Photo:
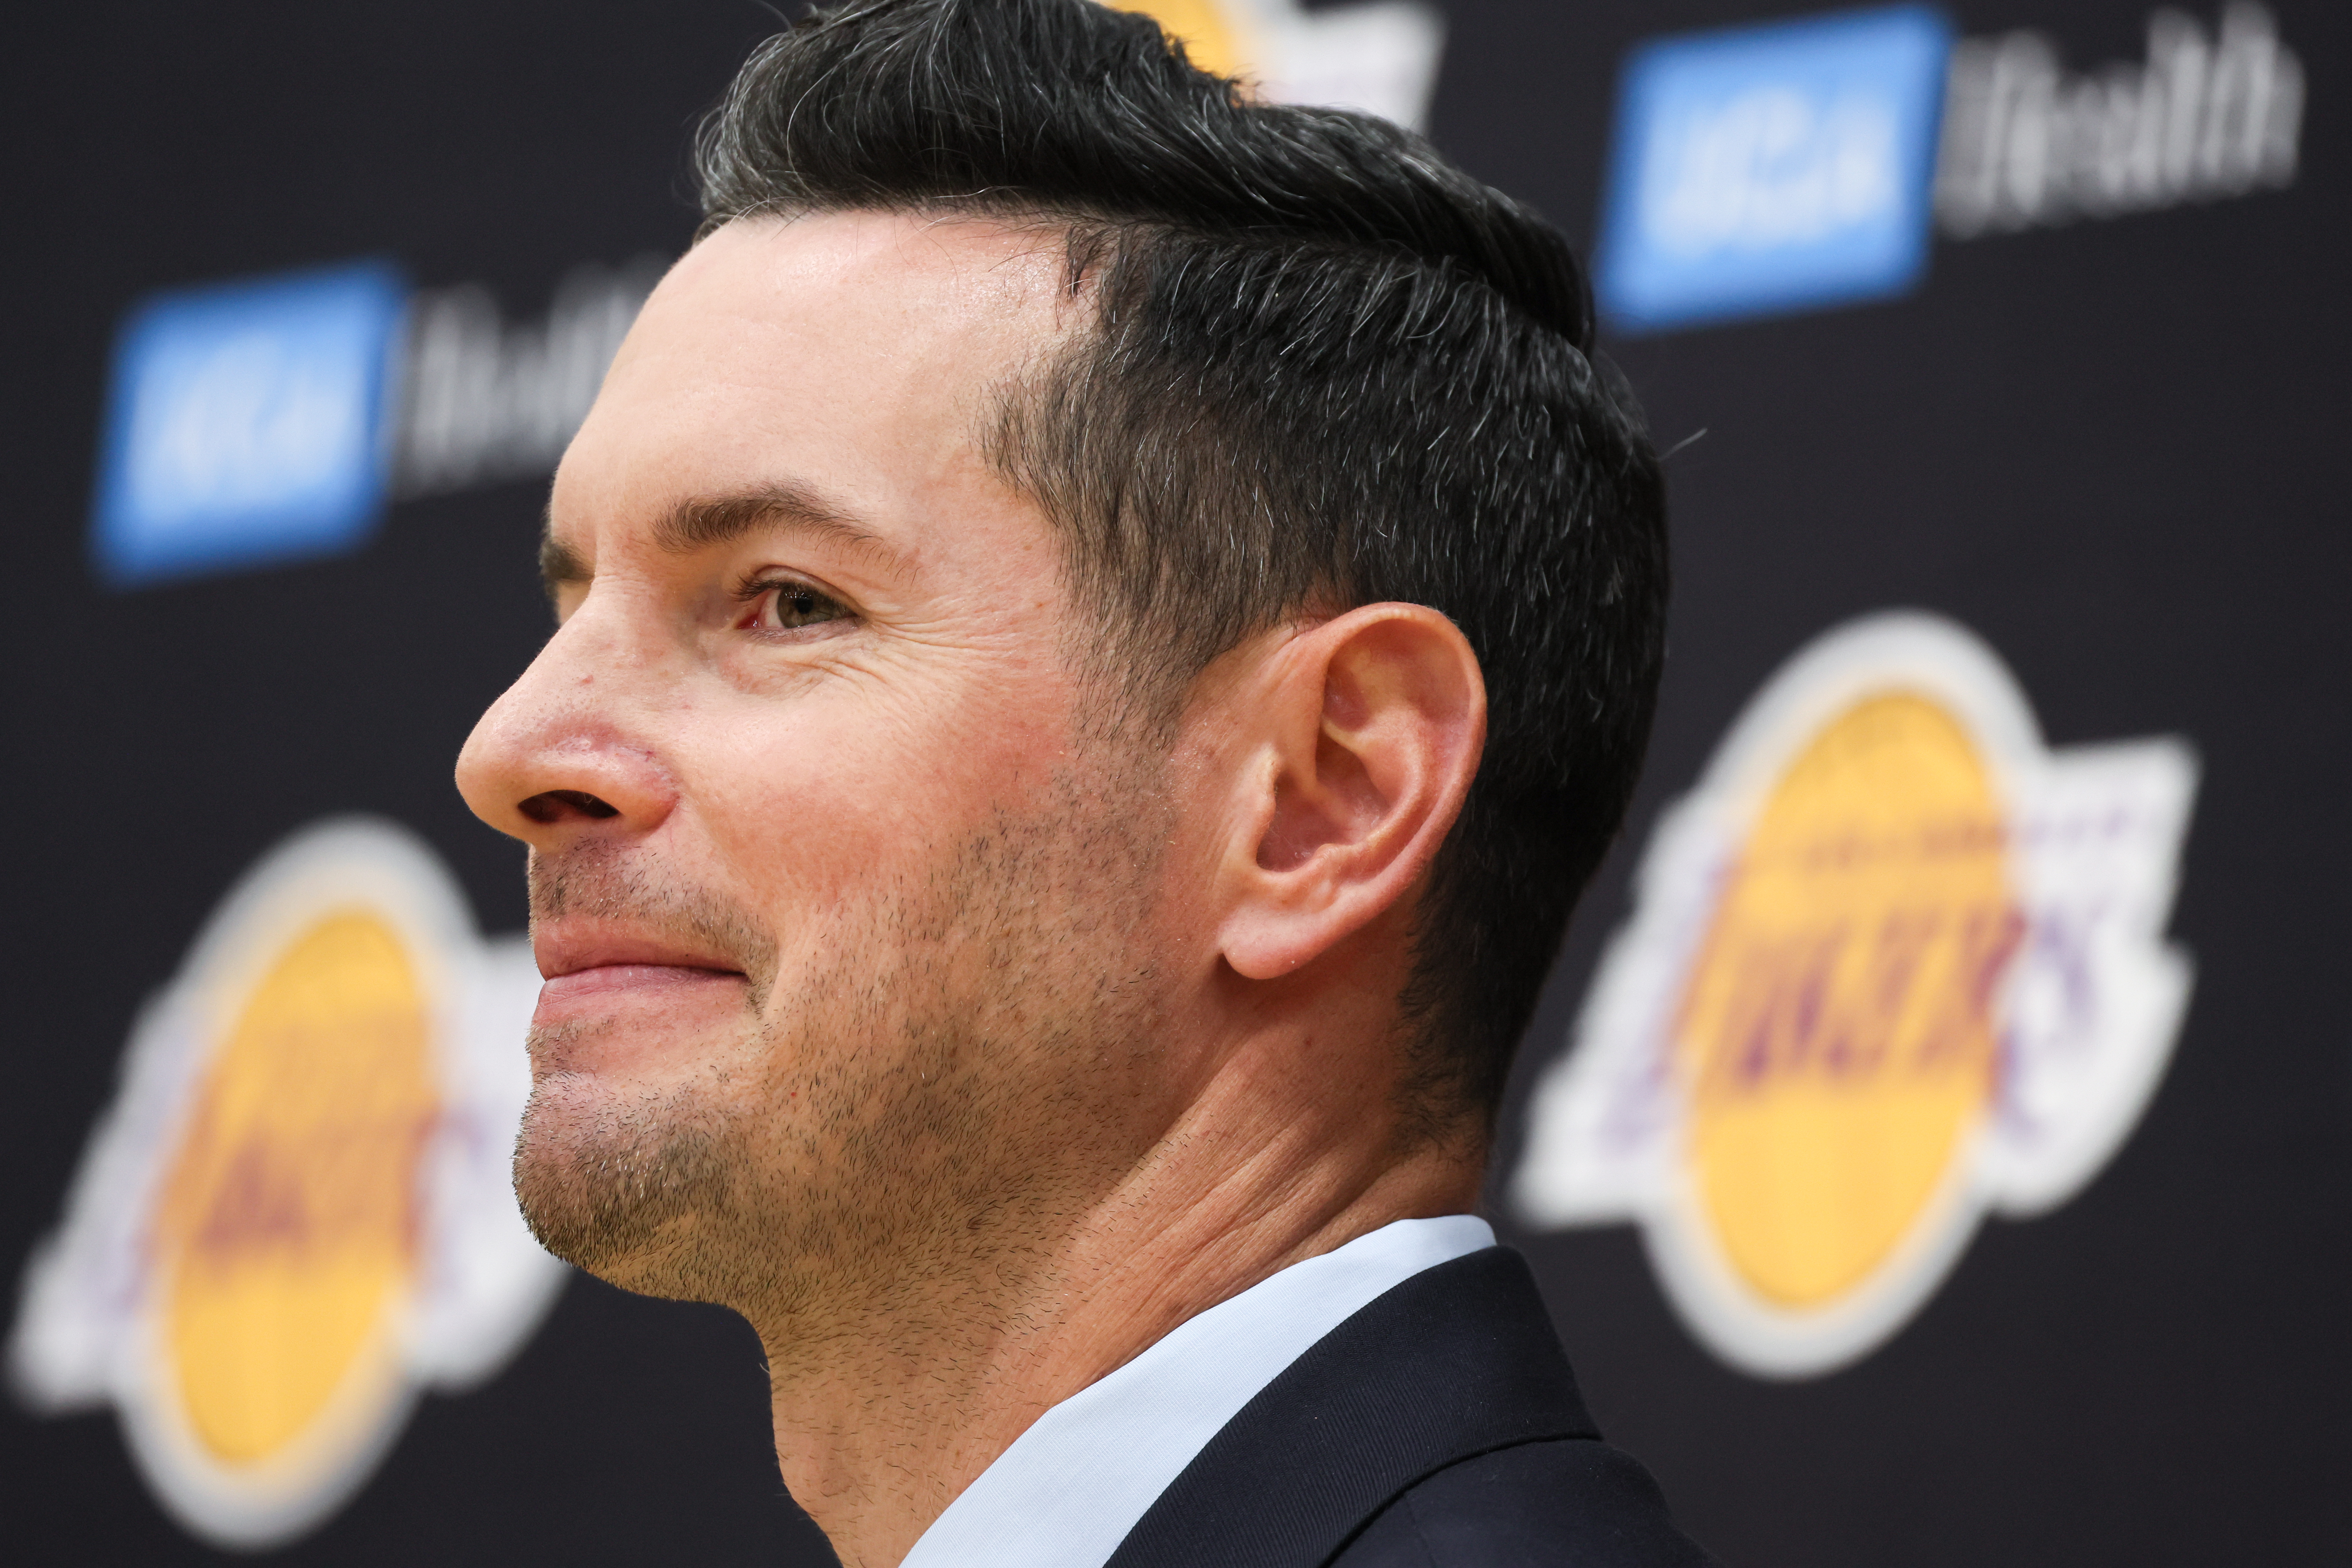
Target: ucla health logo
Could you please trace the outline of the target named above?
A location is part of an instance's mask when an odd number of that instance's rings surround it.
[[[406,287],[387,264],[363,263],[278,278],[170,292],[152,298],[125,321],[116,351],[107,443],[92,542],[101,574],[118,585],[334,552],[358,543],[373,529],[382,510],[388,453],[382,416],[392,358],[406,303]]]
[[[1602,304],[1620,326],[1639,329],[1905,291],[1924,269],[1929,239],[1929,192],[1949,30],[1938,11],[1906,6],[1661,40],[1638,50],[1625,70],[1596,282]]]
[[[1654,40],[1633,52],[1623,73],[1595,272],[1598,302],[1619,330],[1643,331],[1885,298],[1909,291],[1925,273],[1935,226],[1953,240],[2242,196],[2293,184],[2298,164],[2306,74],[2264,5],[2231,0],[2210,26],[2169,5],[2147,17],[2145,59],[2070,73],[2053,39],[2032,27],[1955,44],[1941,12],[1908,4]]]
[[[326,1518],[359,1488],[394,1440],[420,1389],[463,1390],[493,1373],[534,1330],[563,1279],[563,1268],[537,1247],[515,1205],[508,1169],[530,1078],[523,1041],[539,979],[524,939],[480,940],[448,875],[424,845],[387,823],[345,818],[300,832],[265,858],[221,903],[172,983],[142,1011],[125,1055],[118,1097],[94,1131],[59,1227],[34,1255],[8,1354],[19,1397],[43,1412],[114,1405],[134,1458],[162,1501],[190,1531],[224,1546],[252,1549],[281,1543]]]
[[[1537,1226],[1638,1222],[1669,1296],[1696,1336],[1732,1364],[1769,1376],[1812,1375],[1861,1357],[1898,1330],[1953,1268],[1983,1215],[2035,1215],[2067,1202],[2128,1136],[2167,1063],[2190,987],[2188,960],[2163,937],[2195,782],[2193,756],[2175,739],[2047,750],[2022,694],[1993,652],[1957,624],[1921,614],[1886,614],[1834,630],[1798,655],[1753,700],[1693,794],[1663,816],[1638,873],[1636,912],[1605,952],[1578,1025],[1574,1050],[1540,1082],[1513,1200]]]
[[[649,258],[616,272],[593,264],[573,268],[558,285],[544,320],[509,324],[478,284],[412,294],[398,268],[373,261],[160,292],[132,307],[118,334],[90,538],[93,564],[109,585],[126,589],[343,553],[367,542],[393,500],[550,473],[595,397],[605,371],[660,269]]]

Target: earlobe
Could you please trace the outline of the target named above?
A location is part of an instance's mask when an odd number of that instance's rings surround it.
[[[1297,634],[1267,658],[1257,707],[1259,754],[1272,761],[1250,784],[1255,795],[1241,816],[1247,833],[1230,847],[1229,868],[1238,882],[1221,934],[1224,960],[1245,978],[1270,979],[1293,973],[1404,903],[1455,820],[1476,770],[1484,740],[1485,690],[1476,658],[1457,627],[1426,606],[1387,604],[1365,606]]]

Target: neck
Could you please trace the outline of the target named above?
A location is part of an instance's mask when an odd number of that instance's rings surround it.
[[[1401,1152],[1394,1112],[1327,1091],[1333,1079],[1298,1070],[1297,1055],[1317,1048],[1302,1036],[1290,1052],[1240,1051],[1146,1152],[1088,1201],[1023,1205],[1023,1216],[982,1226],[945,1266],[906,1270],[886,1296],[818,1322],[751,1313],[769,1354],[776,1449],[786,1486],[832,1542],[845,1568],[885,1568],[898,1563],[938,1515],[1047,1409],[1121,1366],[1184,1321],[1295,1263],[1336,1248],[1396,1220],[1465,1212],[1475,1205],[1484,1152],[1471,1140],[1420,1143]],[[1042,1236],[1037,1217],[1057,1207],[1067,1219]],[[1318,1081],[1327,1090],[1318,1105],[1303,1089]],[[1273,1078],[1253,1063],[1282,1064]]]

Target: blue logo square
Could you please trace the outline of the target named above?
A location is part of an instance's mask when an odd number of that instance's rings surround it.
[[[1951,25],[1934,6],[1907,5],[1654,40],[1629,59],[1622,81],[1596,273],[1596,296],[1612,324],[1633,332],[1896,295],[1914,286],[1926,267],[1930,234],[1930,186]]]
[[[386,489],[385,391],[407,299],[402,276],[387,263],[362,262],[301,273],[159,293],[133,307],[118,333],[91,538],[93,559],[102,577],[120,588],[356,549],[381,517]]]

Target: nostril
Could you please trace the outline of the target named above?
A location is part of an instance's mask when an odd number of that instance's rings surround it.
[[[519,808],[524,816],[535,823],[552,824],[574,816],[591,819],[604,819],[618,816],[617,808],[591,794],[575,790],[554,790],[540,793],[521,802]]]

